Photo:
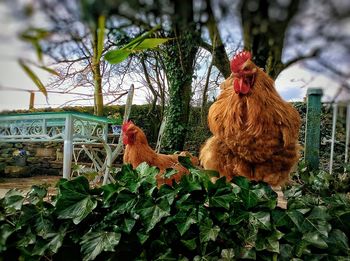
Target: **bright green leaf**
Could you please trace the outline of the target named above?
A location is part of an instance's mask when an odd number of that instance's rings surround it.
[[[107,52],[104,57],[106,61],[110,63],[111,64],[117,64],[122,62],[127,59],[132,52],[132,50],[126,49],[119,49],[117,50],[112,50]]]
[[[171,39],[169,38],[147,38],[149,39],[145,39],[139,44],[133,48],[131,49],[136,50],[140,50],[153,49],[160,45],[165,43]]]

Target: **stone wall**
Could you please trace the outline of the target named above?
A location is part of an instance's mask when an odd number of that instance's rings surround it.
[[[58,142],[24,143],[0,143],[0,175],[7,177],[17,177],[39,175],[62,175],[63,159],[63,144]],[[27,155],[22,158],[14,156],[15,152],[23,149]]]

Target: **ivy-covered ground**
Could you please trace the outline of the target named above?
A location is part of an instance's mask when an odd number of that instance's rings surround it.
[[[251,182],[242,177],[237,177],[228,183],[223,177],[212,183],[211,177],[217,175],[213,172],[200,170],[191,166],[188,158],[181,158],[181,163],[190,168],[190,174],[183,177],[179,183],[172,186],[164,185],[157,187],[155,176],[159,171],[142,163],[135,171],[129,166],[124,166],[122,170],[115,174],[116,183],[92,189],[84,175],[70,181],[62,179],[58,184],[58,194],[49,201],[44,200],[47,190],[41,186],[36,186],[24,197],[19,191],[13,190],[8,192],[4,198],[0,200],[0,256],[2,260],[237,260],[241,259],[260,260],[349,260],[350,210],[350,202],[346,194],[335,193],[316,175],[301,184],[287,187],[284,192],[288,202],[287,210],[277,207],[277,195],[267,184]],[[307,170],[301,169],[301,175],[307,175]]]

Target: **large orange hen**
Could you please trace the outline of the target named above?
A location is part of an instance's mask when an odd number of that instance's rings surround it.
[[[252,180],[264,181],[274,186],[283,184],[289,179],[289,175],[299,158],[299,152],[298,137],[300,125],[300,117],[298,112],[291,104],[284,101],[277,92],[274,86],[274,81],[261,69],[256,66],[251,60],[251,53],[244,51],[237,54],[231,62],[231,68],[232,74],[220,85],[221,93],[209,109],[208,123],[213,136],[207,140],[200,152],[200,161],[204,168],[216,170],[223,176],[230,178],[237,175],[244,176]]]

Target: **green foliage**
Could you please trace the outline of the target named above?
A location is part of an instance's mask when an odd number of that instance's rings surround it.
[[[179,183],[157,187],[156,178],[158,171],[155,167],[149,167],[145,163],[133,170],[130,165],[126,165],[115,175],[116,183],[110,184],[94,189],[89,188],[87,180],[81,176],[70,181],[62,179],[58,184],[59,192],[52,203],[45,201],[46,187],[35,186],[24,198],[18,191],[13,190],[7,193],[0,201],[0,255],[6,260],[24,259],[29,260],[59,259],[64,260],[221,260],[251,259],[256,260],[344,260],[349,258],[348,238],[349,234],[350,202],[344,194],[331,195],[322,197],[316,194],[305,194],[300,186],[289,188],[286,192],[288,199],[288,209],[282,209],[276,206],[278,196],[270,187],[263,183],[250,182],[242,177],[237,177],[228,183],[224,177],[212,182],[211,177],[216,174],[190,167],[189,158],[180,158],[181,163],[190,168],[190,174],[183,177]]]
[[[156,31],[160,29],[159,25],[149,31],[137,37],[125,45],[121,48],[120,49],[112,50],[106,53],[105,56],[106,61],[107,61],[112,64],[117,64],[123,61],[128,58],[130,54],[156,48],[160,45],[165,43],[169,40],[171,39],[167,38],[147,38]]]

